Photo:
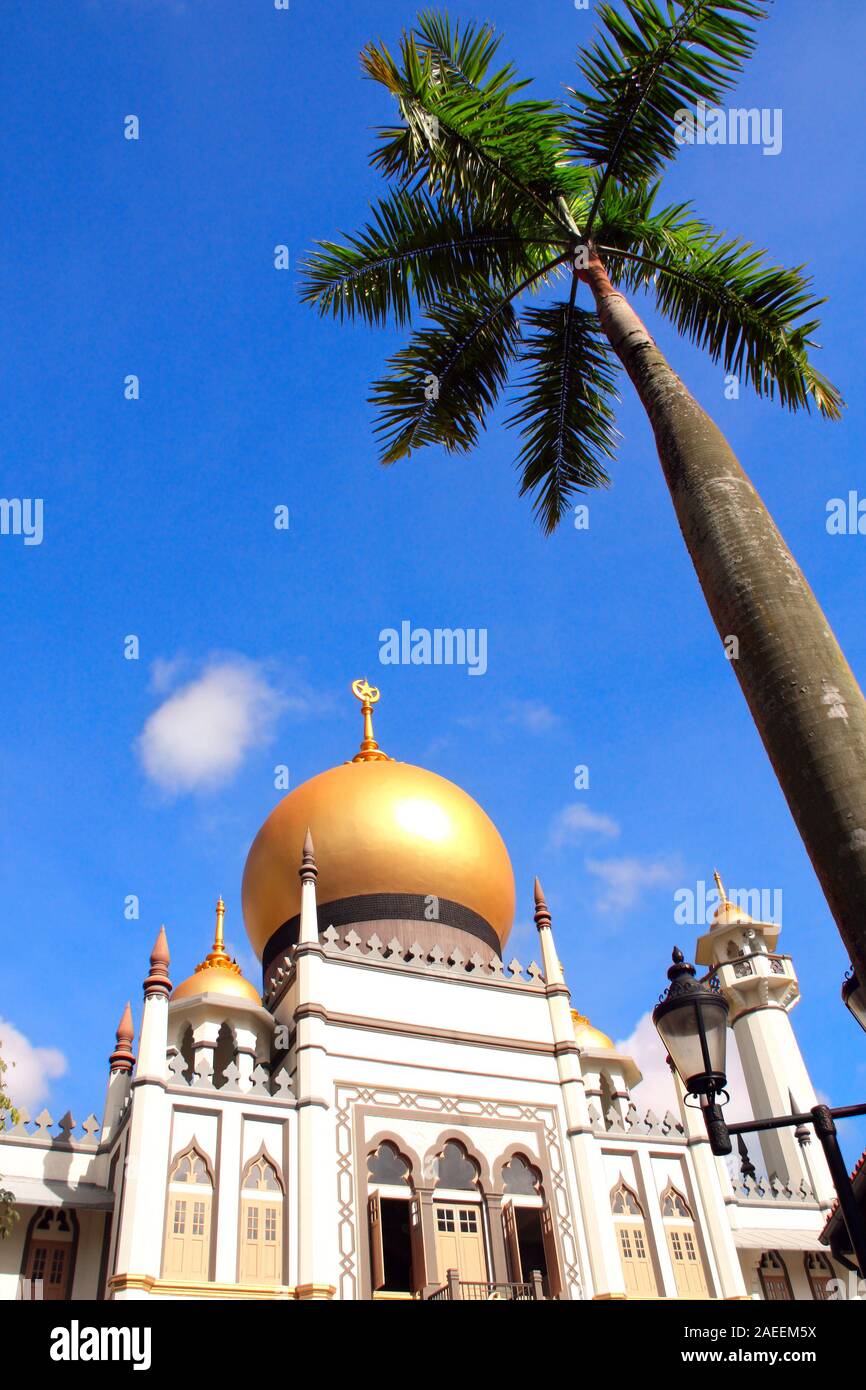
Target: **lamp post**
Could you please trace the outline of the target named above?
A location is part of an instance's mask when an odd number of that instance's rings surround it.
[[[725,1073],[726,1034],[729,1005],[718,989],[709,988],[696,980],[694,966],[686,962],[680,948],[674,948],[671,967],[667,970],[669,985],[653,1012],[653,1020],[676,1070],[682,1079],[688,1094],[698,1097],[714,1153],[722,1155],[731,1153],[731,1144],[716,1096],[726,1094],[727,1079]]]
[[[857,974],[852,970],[847,975],[842,986],[842,1000],[861,1027],[866,1031],[866,986],[860,984]]]
[[[732,1153],[731,1137],[779,1128],[812,1125],[823,1149],[861,1277],[866,1277],[866,1228],[838,1142],[835,1119],[866,1115],[866,1104],[833,1108],[818,1104],[806,1113],[726,1125],[717,1096],[727,1096],[726,1061],[727,1000],[705,982],[696,980],[694,966],[687,963],[678,947],[674,949],[668,974],[669,984],[653,1011],[653,1021],[666,1048],[671,1063],[681,1079],[687,1094],[696,1098],[703,1112],[712,1153],[722,1157]],[[862,1024],[863,992],[853,977],[845,982],[850,996],[859,995],[859,1005],[852,1006],[843,989],[843,999]]]

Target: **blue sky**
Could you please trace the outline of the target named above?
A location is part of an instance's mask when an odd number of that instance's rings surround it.
[[[373,36],[395,42],[413,7],[368,0],[337,6],[301,0],[279,13],[269,0],[93,0],[73,7],[35,0],[6,16],[2,347],[3,495],[44,498],[43,544],[2,536],[3,980],[0,1015],[44,1055],[27,1059],[54,1113],[99,1111],[114,1029],[127,997],[140,1015],[140,985],[160,922],[166,922],[178,981],[207,949],[216,894],[225,894],[229,937],[247,970],[253,965],[240,920],[240,879],[248,844],[276,800],[274,765],[288,764],[292,786],[355,751],[359,719],[348,683],[365,673],[383,689],[376,730],[388,752],[459,781],[493,816],[513,855],[519,900],[513,952],[529,960],[532,875],[543,880],[576,1005],[616,1038],[627,1038],[658,995],[674,940],[691,952],[697,932],[674,924],[673,892],[721,871],[730,885],[783,891],[783,948],[794,956],[804,992],[795,1023],[817,1086],[839,1104],[861,1099],[866,1082],[861,1035],[838,1001],[846,957],[707,613],[683,547],[644,418],[624,382],[613,488],[590,499],[590,528],[543,539],[514,483],[515,440],[498,418],[470,458],[425,454],[387,470],[378,466],[366,393],[397,336],[323,322],[297,301],[295,264],[313,240],[359,224],[381,187],[368,165],[372,126],[392,119],[385,93],[360,77],[357,52]],[[670,359],[731,439],[817,592],[857,674],[866,669],[862,614],[864,537],[827,535],[827,500],[863,486],[864,404],[857,295],[863,196],[851,171],[852,136],[866,115],[861,63],[866,15],[859,3],[788,0],[765,26],[736,103],[783,110],[783,150],[771,158],[754,146],[686,149],[668,183],[671,200],[689,197],[720,227],[751,238],[785,262],[810,262],[826,295],[821,368],[841,386],[849,406],[841,425],[790,415],[748,393],[726,401],[722,372],[646,313]],[[575,76],[574,55],[595,22],[568,0],[491,0],[450,13],[494,21],[540,94],[554,95]],[[487,629],[488,671],[379,665],[379,631],[406,620],[418,626]],[[274,270],[273,247],[288,245],[293,269]],[[122,138],[127,114],[140,117],[139,141]],[[590,789],[574,790],[575,765],[589,765]],[[127,374],[140,377],[140,400],[123,398]],[[140,659],[124,659],[124,637],[136,635]],[[278,505],[290,510],[287,532],[272,525]],[[124,901],[139,896],[139,920],[125,919]],[[864,1132],[847,1129],[851,1160]]]

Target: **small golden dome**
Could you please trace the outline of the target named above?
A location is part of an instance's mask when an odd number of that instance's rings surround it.
[[[464,790],[434,772],[396,761],[383,754],[373,738],[370,711],[379,694],[364,682],[356,682],[356,695],[363,700],[365,739],[355,760],[320,773],[288,793],[269,815],[252,844],[245,867],[242,895],[245,926],[253,947],[260,959],[275,931],[300,913],[301,885],[298,873],[306,831],[311,830],[318,868],[317,899],[319,905],[386,895],[455,903],[482,918],[503,945],[512,927],[515,902],[514,876],[507,850],[492,820]]]
[[[714,876],[719,896],[719,903],[711,920],[711,928],[741,924],[746,925],[753,923],[753,918],[737,905],[728,899],[718,871],[714,871]]]
[[[572,1008],[571,1013],[575,1039],[579,1049],[615,1050],[615,1044],[609,1036],[593,1026],[588,1018]]]
[[[216,930],[212,949],[204,961],[197,965],[193,974],[176,987],[171,996],[172,1002],[190,999],[208,993],[227,995],[260,1005],[261,997],[254,985],[244,977],[237,962],[230,958],[224,947],[223,924],[226,906],[220,896],[216,906]]]

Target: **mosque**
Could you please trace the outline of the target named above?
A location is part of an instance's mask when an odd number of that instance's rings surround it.
[[[824,1299],[849,1272],[821,1239],[835,1196],[822,1151],[805,1130],[778,1129],[763,1136],[764,1176],[745,1154],[734,1172],[710,1151],[701,1115],[683,1103],[663,1117],[639,1109],[639,1064],[573,1007],[543,891],[535,881],[536,961],[506,960],[515,907],[514,877],[506,847],[489,817],[465,791],[432,772],[394,760],[379,748],[371,722],[378,691],[356,680],[365,731],[357,754],[290,791],[268,816],[250,848],[241,891],[246,930],[263,968],[261,992],[226,952],[220,899],[212,947],[191,975],[173,987],[168,939],[161,929],[145,973],[139,1033],[127,1004],[111,1055],[102,1119],[27,1117],[0,1135],[0,1171],[20,1213],[10,1238],[0,1242],[0,1297],[11,1299],[514,1299]],[[817,1102],[790,1020],[800,991],[792,959],[777,951],[779,926],[754,920],[723,897],[695,957],[726,996],[755,1116],[787,1115]]]

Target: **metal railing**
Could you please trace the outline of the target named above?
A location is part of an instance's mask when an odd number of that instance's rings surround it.
[[[428,1301],[545,1301],[545,1296],[541,1272],[534,1270],[528,1281],[508,1282],[461,1280],[457,1270],[448,1270],[445,1284],[426,1296]]]

